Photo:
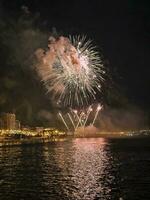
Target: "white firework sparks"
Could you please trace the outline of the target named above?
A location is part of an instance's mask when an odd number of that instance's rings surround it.
[[[90,126],[94,127],[100,111],[103,109],[103,104],[102,106],[99,102],[96,107],[91,105],[89,107],[78,110],[76,110],[70,109],[70,112],[66,113],[68,114],[63,114],[59,112],[58,114],[61,119],[67,130],[71,131],[71,130],[75,131],[82,127],[83,128],[87,128],[85,127]],[[90,115],[90,119],[89,117]]]
[[[96,91],[101,91],[101,85],[104,79],[103,76],[105,72],[104,69],[101,58],[90,40],[86,40],[85,36],[70,37],[69,38],[61,36],[60,38],[50,37],[49,40],[48,50],[39,49],[35,52],[38,59],[38,63],[36,68],[38,73],[47,89],[47,93],[52,93],[54,98],[56,99],[58,103],[61,103],[66,106],[81,105],[88,104],[89,100],[95,99]]]

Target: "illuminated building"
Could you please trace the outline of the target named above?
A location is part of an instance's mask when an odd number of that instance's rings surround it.
[[[16,127],[16,118],[15,114],[9,113],[3,113],[1,118],[2,120],[2,128],[7,129],[11,130],[9,129],[15,129]]]

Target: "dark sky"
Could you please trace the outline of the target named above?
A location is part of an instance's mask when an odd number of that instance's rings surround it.
[[[21,11],[21,6],[26,5],[32,13],[40,13],[40,20],[44,27],[49,31],[51,31],[52,27],[56,27],[57,31],[66,34],[85,34],[95,42],[102,52],[104,59],[108,64],[109,68],[113,71],[115,71],[118,77],[118,82],[124,90],[131,103],[137,105],[150,111],[150,58],[150,1],[148,0],[99,0],[72,0],[68,1],[48,0],[12,0],[14,1],[6,0],[1,0],[0,14],[6,15],[11,18],[12,16],[16,17],[20,15]],[[5,66],[3,69],[6,70]]]

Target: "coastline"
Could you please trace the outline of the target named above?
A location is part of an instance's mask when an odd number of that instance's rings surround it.
[[[33,137],[15,138],[10,136],[8,137],[0,137],[0,147],[18,146],[19,145],[31,145],[42,144],[56,142],[66,141],[71,139],[80,138],[84,138],[82,139],[89,138],[94,138],[119,139],[132,139],[150,138],[150,134],[135,134],[128,132],[126,134],[122,134],[125,132],[116,133],[104,132],[106,133],[90,134],[84,134],[68,135],[61,137]]]

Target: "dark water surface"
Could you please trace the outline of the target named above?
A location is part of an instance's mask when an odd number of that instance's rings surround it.
[[[123,139],[83,138],[61,142],[56,142],[44,144],[4,147],[0,148],[0,200],[71,200],[96,200],[100,199],[105,200],[109,199],[120,200],[150,200],[150,139]]]

